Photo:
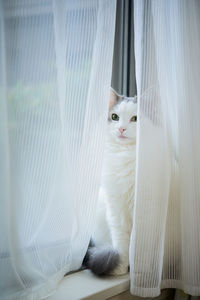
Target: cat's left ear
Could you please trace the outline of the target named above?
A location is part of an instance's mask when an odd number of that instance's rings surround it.
[[[116,103],[117,105],[118,100],[120,99],[120,95],[113,89],[111,87],[110,92],[110,96],[109,107],[109,111]]]

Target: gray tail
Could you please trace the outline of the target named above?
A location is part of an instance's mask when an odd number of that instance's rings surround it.
[[[118,252],[111,247],[95,247],[93,243],[92,245],[90,242],[87,252],[83,261],[83,266],[89,269],[96,275],[100,276],[104,275],[108,275],[118,266],[120,259]]]

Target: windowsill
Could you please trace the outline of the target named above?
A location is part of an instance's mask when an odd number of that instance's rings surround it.
[[[95,276],[88,270],[82,270],[84,271],[77,272],[69,275],[63,278],[58,287],[58,288],[54,294],[45,300],[73,300],[84,299],[93,300],[91,299],[100,300],[107,299],[128,290],[130,282],[129,274],[124,275],[120,276],[112,276],[101,278]]]

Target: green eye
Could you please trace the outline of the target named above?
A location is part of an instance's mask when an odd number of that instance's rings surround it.
[[[118,121],[119,120],[119,116],[117,114],[113,113],[111,117],[113,119],[111,120]]]
[[[133,116],[130,121],[132,122],[136,122],[137,120],[137,116]]]

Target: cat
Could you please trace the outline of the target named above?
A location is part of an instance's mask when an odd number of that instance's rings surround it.
[[[102,175],[102,180],[100,189],[95,227],[87,253],[84,260],[84,266],[88,268],[97,275],[120,275],[128,272],[129,262],[129,247],[132,224],[134,200],[135,173],[136,153],[136,138],[137,108],[136,97],[129,98],[119,95],[111,88],[108,123],[108,129]]]

